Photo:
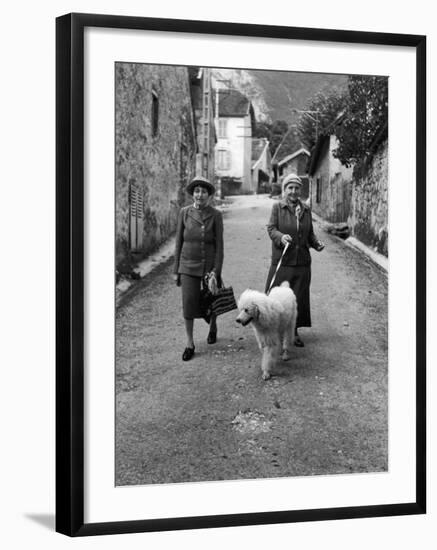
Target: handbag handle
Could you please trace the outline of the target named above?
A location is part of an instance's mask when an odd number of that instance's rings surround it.
[[[223,280],[222,276],[218,277],[214,271],[212,271],[205,275],[207,276],[204,277],[209,278],[212,272],[212,274],[213,274],[217,284],[217,290],[225,288],[224,280]],[[207,284],[208,289],[209,288],[209,284]],[[219,278],[220,280],[220,287],[219,284]]]
[[[283,258],[289,246],[289,245],[288,241],[285,245],[285,246],[280,259],[277,265],[277,267],[273,277],[272,278],[270,285],[267,292],[268,295],[274,283],[279,269],[282,263]]]

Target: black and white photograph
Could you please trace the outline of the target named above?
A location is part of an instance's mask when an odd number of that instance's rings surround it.
[[[312,4],[224,0],[219,3],[167,0],[157,2],[60,0],[55,3],[6,3],[3,28],[2,145],[3,324],[2,341],[2,544],[6,548],[82,549],[263,550],[278,547],[312,550],[431,549],[437,534],[436,477],[428,474],[435,459],[437,406],[431,397],[437,384],[434,307],[437,297],[434,239],[437,229],[436,186],[429,184],[427,154],[437,147],[436,125],[431,122],[436,88],[437,31],[430,2],[420,0],[404,11],[392,0],[353,5],[347,0],[314,0]]]
[[[115,486],[123,486],[386,473],[389,467],[388,392],[390,379],[388,366],[389,152],[389,79],[387,75],[317,73],[117,61],[114,65],[115,127],[114,281],[115,289]]]

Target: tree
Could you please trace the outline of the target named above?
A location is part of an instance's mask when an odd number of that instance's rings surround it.
[[[253,135],[254,138],[266,138],[270,140],[271,132],[271,124],[270,124],[266,122],[257,121],[255,127]]]
[[[274,122],[272,126],[271,146],[270,148],[272,156],[275,160],[279,160],[285,156],[294,152],[302,146],[302,144],[299,138],[295,125],[288,125],[288,123],[282,120]]]
[[[350,76],[348,84],[348,101],[343,122],[336,128],[335,133],[339,141],[339,145],[334,154],[345,166],[361,165],[372,155],[380,142],[387,137],[388,119],[388,78],[379,76]]]
[[[266,137],[269,141],[269,147],[272,157],[276,154],[276,159],[281,158],[297,150],[301,145],[295,126],[289,126],[287,122],[283,120],[277,120],[270,124],[265,122],[257,122],[253,136],[257,138]]]
[[[387,137],[388,117],[388,81],[386,77],[374,76],[350,75],[348,79],[348,87],[346,92],[333,91],[328,94],[321,92],[317,93],[308,103],[304,111],[312,111],[308,113],[302,113],[298,122],[298,129],[300,137],[310,150],[316,144],[316,136],[335,134],[339,143],[338,148],[332,152],[345,166],[355,165],[358,171],[372,155],[380,142]]]

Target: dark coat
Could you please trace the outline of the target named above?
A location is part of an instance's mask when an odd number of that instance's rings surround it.
[[[213,269],[220,277],[223,263],[223,221],[221,212],[211,206],[207,206],[202,210],[197,209],[192,205],[182,208],[179,214],[177,227],[175,252],[174,273],[201,277]]]
[[[284,234],[288,234],[292,237],[292,241],[282,261],[282,265],[287,266],[305,266],[311,264],[311,257],[309,249],[311,247],[318,250],[322,245],[315,235],[313,229],[311,210],[306,204],[300,202],[301,210],[298,221],[295,214],[284,199],[273,205],[270,219],[267,226],[268,233],[272,241],[272,264],[276,265],[281,257],[284,246],[281,242],[281,239]]]

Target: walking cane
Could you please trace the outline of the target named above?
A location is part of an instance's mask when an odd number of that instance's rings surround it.
[[[268,295],[273,285],[276,278],[277,274],[282,262],[284,256],[289,246],[289,242],[288,241],[285,245],[285,246],[280,259],[277,266],[276,270],[272,279],[270,285],[268,289],[267,293]]]

